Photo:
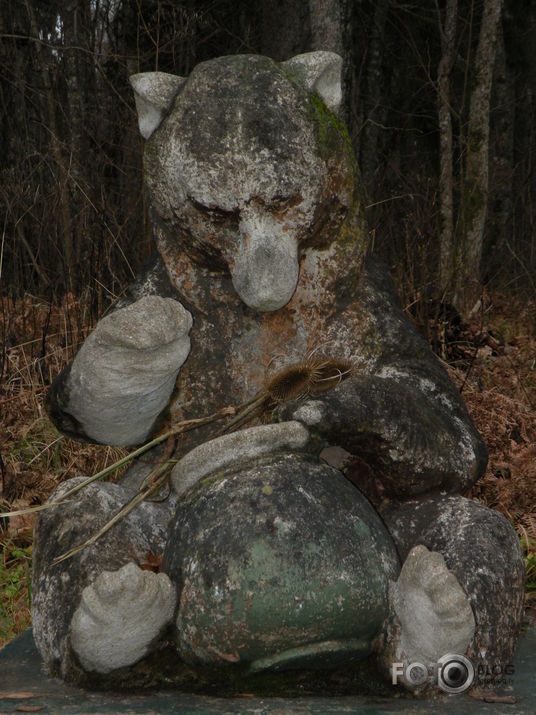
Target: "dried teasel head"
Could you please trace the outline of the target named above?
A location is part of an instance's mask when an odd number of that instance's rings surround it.
[[[353,363],[349,360],[316,356],[312,351],[305,359],[281,368],[267,379],[265,386],[265,391],[274,403],[279,403],[318,395],[335,387],[341,382],[351,376],[354,371]]]
[[[253,418],[262,416],[266,409],[287,401],[295,400],[318,395],[335,387],[354,373],[354,364],[349,360],[316,356],[318,348],[308,354],[304,360],[289,364],[274,372],[270,372],[270,366],[276,358],[272,358],[267,369],[267,375],[264,386],[251,400],[239,406],[235,417],[229,422],[215,436],[221,435],[240,428],[245,423]]]
[[[341,382],[352,376],[354,372],[354,366],[352,362],[348,360],[336,358],[329,358],[316,363],[314,369],[314,378],[311,383],[309,394],[313,396],[321,394],[336,387]]]
[[[277,371],[265,384],[265,389],[272,401],[276,403],[286,402],[284,401],[303,398],[309,394],[311,378],[311,368],[304,362],[289,365]]]

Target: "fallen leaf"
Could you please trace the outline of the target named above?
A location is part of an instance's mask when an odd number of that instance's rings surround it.
[[[516,697],[512,695],[501,695],[493,691],[489,691],[475,688],[467,694],[474,699],[484,702],[491,703],[514,704],[517,702]]]
[[[0,698],[5,699],[24,699],[29,698],[40,697],[41,694],[38,694],[30,692],[17,692],[13,691],[9,692],[4,692],[0,691]]]
[[[156,555],[149,551],[146,551],[146,560],[139,563],[139,567],[143,570],[154,571],[152,572],[159,573],[161,570],[162,560],[163,554]]]

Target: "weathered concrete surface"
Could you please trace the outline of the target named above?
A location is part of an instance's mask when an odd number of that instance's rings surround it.
[[[178,295],[172,284],[162,259],[159,253],[155,252],[145,263],[141,268],[137,277],[127,288],[124,295],[117,302],[115,307],[120,308],[128,306],[146,296],[155,295],[165,298],[171,298],[178,301]]]
[[[178,297],[194,318],[191,355],[180,371],[179,417],[189,418],[213,412],[216,408],[245,401],[262,387],[269,362],[279,353],[282,363],[303,360],[311,350],[322,346],[325,355],[352,360],[358,376],[321,400],[326,410],[318,431],[326,445],[339,445],[364,460],[391,495],[406,497],[439,488],[452,492],[466,490],[484,471],[487,453],[456,391],[441,366],[404,315],[385,271],[371,263],[364,269],[362,263],[368,240],[362,212],[360,179],[345,128],[315,95],[308,92],[320,78],[333,88],[337,64],[329,52],[290,59],[282,68],[267,58],[246,55],[220,58],[201,64],[172,91],[160,91],[160,77],[143,79],[145,99],[165,108],[160,123],[145,144],[145,179],[157,244]],[[139,296],[164,283],[155,269],[136,290]],[[192,446],[213,431],[210,427],[184,439],[183,446]]]
[[[70,635],[71,646],[85,670],[106,673],[135,663],[145,656],[173,616],[177,598],[175,587],[165,574],[140,569],[135,563],[131,562],[116,571],[103,571],[91,585],[86,586],[82,592],[80,603],[73,616]]]
[[[313,117],[320,110],[300,85],[266,58],[256,56],[223,57],[195,67],[168,116],[146,144],[145,175],[153,209],[158,216],[157,229],[161,252],[177,253],[177,235],[187,236],[190,245],[189,255],[203,255],[203,264],[219,272],[223,269],[231,275],[234,288],[249,307],[257,311],[275,310],[288,302],[295,289],[298,272],[298,242],[312,238],[311,227],[315,227],[315,242],[326,241],[325,230],[327,201],[331,204],[330,223],[340,225],[354,202],[354,162],[342,136],[330,127],[333,122],[325,115],[322,130],[317,127]],[[319,130],[328,146],[319,146]]]
[[[145,139],[149,138],[153,132],[160,124],[164,115],[175,97],[185,83],[185,79],[178,76],[160,72],[136,74],[130,77],[130,83],[134,90],[140,133]]]
[[[188,79],[165,84],[137,78],[139,94],[158,110],[143,127],[145,135],[145,181],[157,245],[178,299],[193,316],[191,351],[180,372],[176,419],[200,417],[224,406],[246,402],[264,386],[268,370],[306,359],[310,353],[350,361],[355,375],[315,400],[280,408],[279,419],[299,419],[306,425],[316,450],[337,445],[357,457],[391,497],[466,490],[485,471],[486,451],[456,390],[436,358],[405,317],[386,271],[364,258],[368,241],[361,200],[361,184],[347,133],[335,115],[319,100],[317,81],[326,69],[325,84],[333,89],[331,61],[312,69],[302,57],[281,67],[266,58],[243,55],[212,60],[196,67]],[[182,656],[194,663],[227,664],[235,658],[255,669],[325,662],[332,653],[344,659],[367,653],[387,614],[387,591],[397,557],[371,505],[337,472],[332,481],[319,478],[334,471],[298,455],[287,455],[248,468],[249,481],[234,475],[210,476],[189,490],[177,513],[167,549],[168,571],[181,590],[178,639]],[[81,427],[69,412],[68,373],[53,386],[58,424],[74,432]],[[486,586],[471,589],[450,563],[459,557],[433,546],[483,613]],[[103,570],[116,570],[130,559],[122,553],[106,555],[81,583],[82,589]],[[133,297],[169,290],[156,264]],[[71,545],[65,533],[49,527],[50,550],[64,551]],[[183,450],[193,447],[214,431],[212,425],[181,440]],[[222,592],[235,604],[239,624],[245,624],[245,637],[235,626],[235,612],[220,611]],[[496,626],[498,640],[511,642],[515,618]],[[315,552],[319,557],[332,591],[317,580]],[[275,468],[284,490],[260,481]],[[522,584],[513,579],[507,605],[520,598]],[[131,413],[123,407],[120,419],[132,439]],[[255,609],[249,608],[250,580],[259,598]],[[260,573],[266,566],[274,578],[269,591]],[[475,615],[484,643],[488,621]],[[51,620],[60,640],[65,637],[64,623]],[[308,582],[317,584],[318,601],[308,595]],[[60,652],[67,673],[72,666],[66,649]],[[69,596],[55,584],[58,603]],[[81,587],[69,612],[68,624],[80,597]],[[291,625],[287,630],[280,619],[285,612]],[[494,594],[498,609],[504,604],[503,596]],[[303,584],[295,602],[294,583]],[[361,574],[358,584],[346,573]],[[307,495],[312,487],[319,492],[310,500]],[[475,565],[461,562],[460,571]]]
[[[534,703],[536,699],[536,631],[531,618],[531,624],[522,635],[513,665],[513,674],[507,678],[509,682],[496,690],[502,695],[515,697],[516,702],[512,704],[479,701],[465,694],[451,696],[443,695],[429,700],[417,699],[401,692],[400,688],[393,687],[394,698],[371,688],[368,695],[356,693],[342,697],[339,690],[333,698],[330,693],[337,689],[337,680],[327,681],[312,695],[311,690],[301,686],[301,692],[289,697],[219,697],[187,693],[182,689],[154,689],[148,693],[126,693],[115,690],[94,692],[73,687],[48,676],[42,669],[39,655],[33,642],[31,631],[28,630],[0,651],[0,671],[2,675],[0,694],[0,712],[12,712],[18,708],[41,708],[42,712],[65,713],[139,713],[143,715],[149,713],[201,713],[213,715],[220,713],[244,713],[255,715],[290,713],[295,714],[357,713],[369,715],[382,715],[394,713],[409,713],[416,715],[441,712],[456,715],[496,715],[504,713],[515,715],[534,715]],[[313,684],[318,685],[318,674]]]
[[[127,518],[123,519],[94,545],[87,547],[74,557],[53,566],[51,561],[96,532],[128,499],[129,494],[118,485],[94,483],[75,496],[73,500],[41,513],[36,523],[34,537],[32,590],[32,619],[36,643],[46,665],[51,672],[72,681],[84,681],[84,675],[72,650],[69,636],[73,615],[80,605],[83,591],[104,571],[115,571],[132,562],[145,562],[148,552],[157,555],[162,553],[167,536],[167,526],[170,516],[168,505],[144,503]],[[125,628],[136,628],[134,623],[127,624],[132,598],[128,595],[120,607],[119,600],[115,606],[117,618],[121,617],[117,610],[124,606]],[[63,483],[50,498],[59,497],[81,480],[77,478]],[[115,630],[110,630],[109,648],[113,649],[117,634]]]
[[[447,567],[455,576],[467,595],[475,618],[476,627],[474,639],[465,654],[473,661],[480,674],[478,679],[485,680],[493,673],[504,673],[504,667],[511,662],[518,639],[523,607],[525,568],[519,540],[513,528],[504,516],[474,501],[458,496],[439,496],[411,501],[398,507],[391,507],[381,513],[403,560],[415,545],[420,544],[443,555]]]
[[[290,300],[296,289],[299,271],[298,254],[298,246],[293,234],[288,232],[288,227],[269,213],[246,209],[242,211],[239,229],[240,235],[232,269],[232,280],[235,290],[246,305],[258,311],[272,311],[282,307]]]
[[[448,571],[443,555],[428,550],[425,546],[419,545],[412,548],[404,562],[398,581],[392,585],[390,596],[392,608],[380,657],[386,674],[390,673],[393,662],[403,663],[405,668],[413,663],[420,663],[430,670],[427,682],[412,683],[410,679],[404,681],[409,689],[415,690],[436,689],[438,680],[433,668],[442,657],[448,654],[465,654],[474,637],[475,631],[475,620],[467,595],[452,572]]]
[[[236,470],[242,465],[282,451],[302,451],[309,439],[309,432],[301,423],[289,421],[281,424],[263,425],[241,430],[204,443],[193,449],[181,459],[173,469],[171,479],[175,493],[180,496],[201,479],[214,472],[229,468]]]
[[[252,670],[328,667],[369,656],[375,638],[388,612],[389,581],[398,577],[399,563],[395,549],[380,519],[365,498],[337,470],[296,455],[280,455],[241,469],[213,473],[187,492],[177,510],[164,555],[163,569],[178,586],[180,593],[176,636],[180,654],[187,663],[224,669],[246,667]]]
[[[55,381],[47,396],[47,411],[57,427],[67,433],[88,438],[98,442],[120,446],[136,445],[147,439],[161,415],[165,411],[174,388],[177,375],[190,350],[189,332],[193,319],[178,301],[153,295],[147,296],[101,319],[93,332],[86,340],[74,360]]]
[[[281,65],[301,78],[308,90],[317,94],[331,111],[338,114],[342,99],[341,79],[342,65],[342,57],[334,52],[314,51],[295,56]]]
[[[401,310],[393,285],[381,266],[369,260],[355,290],[352,305],[344,314],[345,322],[353,326],[356,332],[342,335],[344,348],[353,347],[353,353],[342,353],[356,364],[358,374],[331,391],[304,404],[287,404],[278,412],[282,418],[302,419],[310,428],[311,433],[323,437],[327,443],[338,445],[367,463],[390,495],[405,497],[441,488],[449,492],[467,490],[484,470],[487,462],[486,448],[471,422],[463,403],[442,367]]]
[[[393,599],[394,611],[401,624],[401,641],[399,645],[399,653],[406,652],[410,662],[416,660],[434,663],[446,653],[465,653],[474,636],[475,628],[474,617],[467,596],[453,574],[449,571],[441,554],[430,551],[420,544],[412,549],[404,562],[400,576],[393,589]]]
[[[367,242],[360,200],[360,182],[348,137],[335,116],[300,84],[317,59],[300,56],[286,63],[283,72],[267,58],[244,56],[220,58],[197,66],[145,148],[145,177],[159,249],[180,299],[194,317],[191,354],[181,373],[181,401],[185,418],[212,411],[213,407],[244,401],[262,387],[269,361],[280,353],[283,362],[302,361],[310,350],[325,345],[324,354],[353,361],[359,376],[353,388],[345,382],[337,392],[325,396],[326,413],[321,432],[327,444],[338,445],[366,460],[393,495],[413,495],[439,487],[455,492],[466,489],[484,470],[487,457],[482,441],[474,429],[461,400],[441,366],[404,315],[386,273],[371,263],[365,271],[361,265]],[[335,67],[326,61],[328,75]]]

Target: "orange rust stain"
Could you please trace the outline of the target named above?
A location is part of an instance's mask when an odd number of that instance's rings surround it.
[[[262,321],[261,343],[260,347],[263,364],[267,366],[272,358],[277,354],[285,352],[290,341],[296,336],[297,330],[294,318],[294,310],[290,303],[282,309],[273,313],[264,314]]]

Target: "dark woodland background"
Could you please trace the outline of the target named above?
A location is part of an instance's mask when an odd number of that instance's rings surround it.
[[[312,49],[332,49],[344,55],[345,116],[364,179],[368,222],[375,251],[388,263],[406,303],[422,314],[439,301],[454,303],[461,312],[469,313],[479,292],[489,288],[536,296],[536,151],[536,0],[448,0],[417,2],[398,0],[263,0],[257,3],[241,0],[4,0],[0,4],[0,223],[1,227],[0,268],[1,293],[15,298],[30,293],[51,300],[69,293],[83,297],[94,318],[123,290],[153,249],[142,187],[142,149],[128,76],[136,72],[157,70],[187,75],[198,62],[229,53],[263,53],[279,61]],[[460,279],[479,279],[470,297],[459,294]],[[472,211],[487,217],[476,240]],[[470,192],[471,172],[479,187],[476,194]],[[477,96],[488,81],[492,91]]]

